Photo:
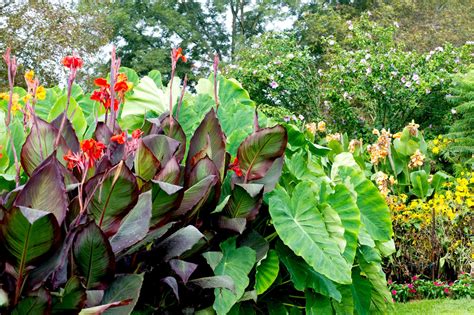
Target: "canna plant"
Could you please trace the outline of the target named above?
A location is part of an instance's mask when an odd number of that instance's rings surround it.
[[[13,112],[15,87],[16,63],[8,51],[4,58],[7,64],[10,87],[5,125],[9,131],[4,140],[7,148],[0,200],[0,310],[18,314],[130,314],[134,308],[163,312],[175,312],[181,309],[197,310],[210,307],[220,314],[228,313],[234,305],[251,294],[245,291],[249,284],[249,275],[260,255],[248,229],[262,207],[264,193],[271,191],[278,180],[288,139],[286,129],[280,125],[261,128],[256,111],[251,126],[244,125],[240,132],[228,121],[222,121],[220,117],[245,97],[245,93],[232,82],[218,76],[216,60],[214,77],[202,84],[211,84],[212,92],[197,96],[204,105],[200,107],[199,123],[189,122],[185,130],[180,121],[192,111],[190,103],[195,100],[185,93],[185,81],[179,98],[173,91],[175,83],[171,80],[167,94],[170,103],[167,111],[160,104],[140,99],[140,87],[133,92],[133,81],[138,80],[130,70],[120,71],[120,61],[112,51],[110,79],[95,79],[96,89],[88,101],[74,81],[83,61],[76,55],[66,57],[62,63],[69,71],[68,84],[65,94],[58,89],[48,89],[45,99],[41,100],[28,92],[23,109]],[[179,60],[186,61],[181,50],[172,50],[172,72]],[[226,137],[222,124],[234,130],[231,141]],[[144,106],[133,109],[133,98]],[[36,79],[31,82],[33,92],[39,84]],[[162,82],[155,72],[155,87]],[[241,234],[247,235],[244,240],[236,237]],[[253,108],[249,100],[246,109]],[[238,93],[226,94],[229,89]],[[127,128],[138,124],[140,128]]]

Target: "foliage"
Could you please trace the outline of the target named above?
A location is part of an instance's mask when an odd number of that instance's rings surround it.
[[[287,137],[285,129],[280,125],[262,128],[250,118],[247,129],[239,121],[239,129],[229,118],[242,113],[235,107],[246,106],[252,116],[254,108],[245,91],[236,83],[219,76],[220,86],[216,95],[207,93],[206,84],[214,85],[208,80],[201,81],[200,94],[187,96],[183,106],[176,100],[170,104],[176,117],[169,113],[157,100],[163,101],[164,90],[156,72],[140,81],[152,80],[151,100],[142,99],[139,82],[132,91],[132,80],[139,80],[130,68],[119,70],[112,54],[112,90],[108,79],[98,78],[94,83],[101,88],[92,94],[93,103],[73,82],[82,62],[63,64],[70,69],[66,100],[62,101],[61,90],[57,88],[48,89],[46,98],[43,103],[33,95],[25,99],[22,109],[5,122],[5,127],[19,125],[22,137],[13,137],[11,131],[6,132],[6,142],[18,145],[19,150],[9,150],[3,159],[1,227],[1,261],[0,284],[8,295],[1,305],[11,312],[23,314],[34,305],[38,313],[102,313],[109,308],[113,313],[130,314],[140,298],[139,310],[151,305],[158,310],[172,311],[187,307],[200,308],[209,306],[214,299],[195,299],[195,293],[204,290],[206,298],[215,288],[216,300],[213,307],[220,314],[226,313],[242,298],[249,283],[248,275],[254,267],[256,252],[250,247],[236,244],[236,234],[242,233],[258,213],[262,203],[263,191],[270,191],[278,179],[276,168],[286,147]],[[114,102],[106,102],[115,96],[120,119],[114,120]],[[7,52],[5,56],[9,72],[16,65]],[[131,120],[140,123],[141,129],[125,129]],[[187,118],[185,130],[175,118],[179,116]],[[232,164],[226,148],[233,148],[235,159]],[[133,101],[148,105],[133,110]],[[13,102],[1,108],[9,115]],[[150,110],[156,118],[146,119]],[[26,82],[36,87],[38,82],[33,80]],[[158,282],[160,295],[156,295]],[[78,114],[82,119],[75,123]]]
[[[459,279],[453,282],[444,282],[440,280],[432,281],[420,278],[420,277],[414,275],[409,283],[399,284],[398,283],[389,281],[389,288],[395,301],[400,302],[406,302],[413,299],[438,299],[442,298],[463,299],[470,298],[474,295],[473,280],[469,274],[464,273],[459,276]]]
[[[299,45],[291,35],[269,33],[252,41],[252,45],[239,51],[234,64],[229,65],[226,70],[229,76],[239,78],[243,85],[257,103],[283,107],[288,110],[313,118],[319,117],[317,106],[319,102],[317,82],[315,78],[316,74],[315,59],[310,55],[309,50]]]
[[[400,315],[409,314],[441,314],[445,313],[464,314],[471,314],[474,310],[474,300],[469,298],[467,299],[454,300],[452,299],[445,299],[427,300],[411,301],[407,303],[395,303],[395,309],[394,314]]]
[[[452,92],[453,95],[448,98],[456,106],[453,109],[458,117],[451,126],[448,137],[454,140],[449,146],[447,151],[448,155],[455,155],[460,157],[460,161],[462,162],[473,157],[474,151],[474,127],[473,129],[474,121],[474,70],[471,70],[463,75],[458,75],[453,83]]]

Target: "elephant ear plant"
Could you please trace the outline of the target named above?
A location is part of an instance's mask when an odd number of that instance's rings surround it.
[[[76,103],[71,100],[74,80],[82,65],[82,60],[76,56],[66,57],[62,62],[69,71],[67,98],[61,111],[45,120],[35,114],[37,80],[27,81],[31,95],[20,115],[11,115],[13,104],[10,96],[7,112],[6,127],[20,120],[27,135],[23,143],[17,144],[10,133],[9,155],[14,157],[15,187],[0,195],[0,310],[17,314],[129,314],[136,307],[172,312],[185,308],[190,310],[208,307],[214,299],[202,299],[213,292],[216,299],[213,308],[220,313],[227,312],[242,296],[248,283],[247,275],[255,262],[255,251],[248,247],[237,246],[234,235],[242,233],[257,215],[262,204],[263,194],[273,188],[278,180],[287,140],[286,129],[279,125],[268,128],[260,128],[256,117],[253,132],[243,140],[234,158],[226,151],[227,141],[218,118],[219,104],[216,63],[214,79],[215,107],[210,109],[189,140],[174,115],[178,115],[182,97],[175,101],[170,92],[169,112],[142,122],[143,128],[132,131],[121,130],[119,116],[124,105],[124,95],[132,89],[125,74],[119,72],[120,63],[113,50],[110,79],[96,79],[98,88],[90,97],[103,108],[95,113],[95,129],[87,139],[74,128]],[[7,65],[11,97],[16,73],[16,62],[8,52],[4,57]],[[173,72],[178,60],[186,61],[180,50],[172,50]]]

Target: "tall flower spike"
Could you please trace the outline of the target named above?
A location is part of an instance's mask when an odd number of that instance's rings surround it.
[[[182,50],[182,48],[173,48],[171,52],[171,76],[169,86],[170,84],[170,89],[169,108],[170,130],[170,134],[172,133],[173,119],[172,121],[173,100],[172,92],[173,86],[173,82],[177,63],[180,58],[183,62],[187,62],[187,58],[183,55]]]
[[[214,56],[214,62],[213,66],[214,74],[214,94],[216,106],[216,113],[218,110],[219,105],[218,90],[218,84],[217,77],[219,61],[219,57],[217,53]]]

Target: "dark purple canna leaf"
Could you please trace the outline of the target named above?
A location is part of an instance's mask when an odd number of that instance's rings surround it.
[[[58,129],[52,125],[37,117],[36,122],[38,123],[32,128],[30,133],[27,137],[21,151],[21,163],[23,168],[28,175],[31,175],[36,168],[55,151],[54,143],[58,133]],[[67,165],[63,158],[70,148],[67,145],[63,137],[61,135],[56,152],[56,155],[59,161],[65,165]]]
[[[169,262],[171,269],[180,277],[185,285],[188,281],[190,276],[191,276],[198,266],[197,264],[192,263],[181,260],[175,259],[173,259],[169,261]]]
[[[138,197],[138,186],[134,175],[122,161],[111,169],[102,174],[97,174],[88,181],[85,186],[85,191],[88,198],[92,197],[88,207],[89,211],[94,218],[98,226],[109,236],[113,235],[118,230],[121,221],[136,204]]]
[[[172,124],[171,133],[170,132],[170,116],[167,114],[160,116],[160,126],[158,130],[158,134],[163,134],[179,142],[180,144],[176,151],[175,155],[178,162],[181,163],[184,157],[186,149],[186,136],[179,122],[174,119],[174,117],[171,117]]]
[[[206,154],[206,156],[199,160],[193,167],[188,175],[185,179],[185,187],[189,187],[194,185],[206,177],[210,175],[216,175],[217,178],[219,178],[219,172],[216,166],[210,158]]]
[[[68,147],[74,152],[78,152],[80,149],[80,145],[75,131],[69,119],[67,117],[62,131],[62,136],[64,139]],[[62,122],[64,113],[61,113],[58,117],[51,121],[51,124],[59,130],[60,127]]]
[[[191,225],[181,229],[171,235],[164,240],[158,245],[157,249],[163,251],[163,260],[168,261],[173,258],[178,257],[198,243],[199,240],[205,236],[198,230],[198,229]]]
[[[152,190],[152,217],[150,221],[150,226],[154,226],[159,223],[161,219],[174,210],[178,207],[183,197],[183,187],[175,185],[160,181],[153,181]]]
[[[230,290],[235,293],[235,285],[233,279],[229,276],[225,275],[221,275],[219,276],[206,277],[202,278],[196,279],[189,281],[190,284],[196,285],[200,287],[205,289],[216,288],[225,288]]]
[[[135,152],[134,167],[135,171],[138,177],[145,181],[148,181],[153,178],[158,171],[160,167],[161,163],[155,156],[150,149],[146,146],[142,140],[140,140],[138,146],[136,153]]]
[[[98,315],[102,314],[108,310],[112,310],[118,307],[124,306],[130,304],[132,301],[132,299],[128,299],[126,300],[113,302],[105,304],[95,306],[86,308],[81,310],[80,314],[83,315]]]
[[[179,295],[178,284],[175,278],[171,276],[169,276],[167,277],[162,279],[162,281],[168,285],[172,290],[176,297],[179,303]]]
[[[18,195],[14,203],[17,206],[23,206],[53,213],[57,220],[59,225],[61,225],[66,215],[68,204],[69,203],[63,174],[64,169],[53,154],[32,173],[31,177],[23,189]]]
[[[110,138],[114,135],[110,129],[106,124],[102,122],[98,122],[94,134],[94,138],[99,141],[107,145],[110,152],[109,157],[109,161],[114,165],[120,162],[124,158],[125,144],[119,144],[110,140]],[[122,132],[118,124],[115,129],[115,134],[119,134]]]
[[[282,172],[284,157],[280,157],[275,160],[265,175],[265,176],[257,180],[253,180],[252,183],[259,184],[263,184],[264,186],[264,193],[271,192],[275,187],[278,182]]]
[[[172,157],[166,164],[155,178],[155,180],[163,182],[165,182],[176,185],[179,185],[181,177],[181,170],[180,166],[175,157]]]
[[[7,213],[1,228],[1,243],[7,260],[16,270],[15,275],[17,282],[16,293],[18,298],[23,285],[23,282],[27,273],[27,268],[45,259],[59,245],[61,237],[61,232],[57,221],[52,213],[20,206]]]
[[[60,295],[53,296],[52,310],[52,314],[66,314],[77,313],[85,306],[87,297],[85,289],[80,280],[77,276],[73,276],[67,281],[66,285]]]
[[[194,208],[199,208],[199,206],[206,201],[211,191],[211,189],[218,181],[218,177],[215,175],[211,175],[206,177],[194,185],[188,188],[184,193],[183,199],[179,208],[175,211],[174,215],[183,215],[187,213]]]
[[[242,234],[246,227],[247,220],[244,218],[229,218],[224,216],[220,216],[217,223],[220,229],[225,229],[236,232],[240,234]]]
[[[220,180],[222,181],[224,177],[226,154],[225,147],[226,143],[226,139],[215,113],[214,109],[211,109],[206,115],[191,139],[186,164],[186,172],[188,175],[200,158],[206,155],[210,158],[215,165],[220,175]]]
[[[118,275],[107,289],[104,294],[101,304],[112,303],[116,301],[122,301],[126,300],[130,302],[125,305],[115,307],[110,313],[116,315],[127,314],[131,314],[138,300],[143,282],[144,276],[143,274],[125,274],[123,275]]]
[[[245,177],[245,181],[256,180],[264,177],[265,176],[275,160],[283,155],[287,144],[287,133],[285,128],[279,125],[274,127],[261,129],[250,135],[243,141],[239,147],[237,155],[239,166]]]
[[[115,254],[116,254],[133,245],[141,240],[146,236],[149,229],[152,205],[151,195],[151,191],[147,191],[139,196],[138,201],[134,208],[128,213],[122,221],[117,233],[110,238],[110,243]]]
[[[74,261],[78,274],[84,278],[84,284],[87,289],[103,289],[113,278],[115,270],[115,258],[112,249],[106,236],[95,223],[93,220],[81,227],[83,229],[77,233],[72,249],[73,253]]]
[[[10,315],[38,314],[49,314],[51,311],[51,296],[49,292],[44,289],[39,289],[38,291],[30,293],[29,295],[21,300],[12,311]]]

